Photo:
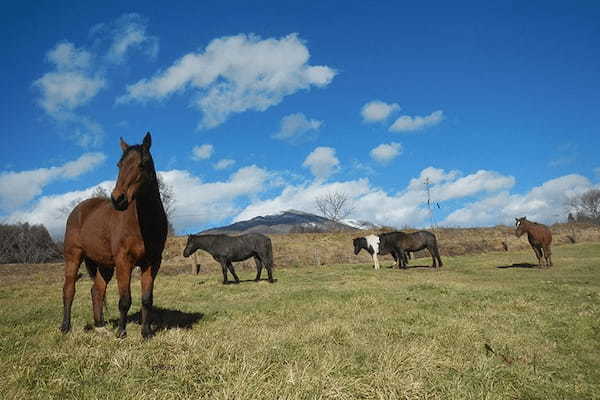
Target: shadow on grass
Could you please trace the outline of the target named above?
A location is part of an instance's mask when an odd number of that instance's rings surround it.
[[[502,269],[513,268],[534,268],[538,266],[536,264],[526,263],[516,263],[511,265],[497,266],[496,268]]]
[[[430,266],[432,265],[408,265],[404,268],[398,268],[394,265],[387,267],[389,269],[400,269],[398,270],[407,269],[435,269],[437,268]],[[438,268],[442,268],[444,267],[440,267]]]
[[[254,279],[242,279],[238,282],[232,281],[228,281],[227,285],[228,284],[235,284],[253,282],[251,283],[269,282],[268,279],[269,278],[262,278],[258,281],[257,281]],[[275,283],[279,280],[275,278],[274,278],[272,283]]]
[[[186,329],[190,329],[197,323],[204,318],[204,313],[194,312],[190,313],[177,310],[166,309],[154,306],[152,314],[152,323],[153,331],[157,331],[180,328]],[[141,312],[139,311],[135,313],[128,315],[128,323],[130,322],[138,324],[141,324]],[[111,319],[110,323],[115,329],[118,324],[118,319]]]

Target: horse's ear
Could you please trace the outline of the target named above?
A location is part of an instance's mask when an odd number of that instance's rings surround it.
[[[123,152],[125,152],[129,146],[123,139],[124,138],[120,137],[120,146]]]
[[[151,146],[152,141],[150,132],[147,132],[143,140],[143,147],[147,150],[149,150]]]

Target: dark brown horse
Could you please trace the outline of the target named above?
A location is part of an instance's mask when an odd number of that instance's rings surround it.
[[[516,218],[516,236],[519,237],[527,232],[528,240],[535,253],[538,260],[538,264],[541,268],[544,266],[543,260],[544,258],[546,267],[552,266],[551,251],[552,234],[549,228],[545,225],[527,220],[525,216],[521,218]]]
[[[160,196],[156,174],[152,157],[150,153],[151,137],[147,132],[141,145],[129,145],[121,138],[120,144],[123,154],[118,164],[119,174],[115,187],[111,194],[111,200],[96,198],[86,200],[78,204],[68,217],[64,242],[65,276],[63,291],[64,316],[61,328],[62,332],[69,332],[71,325],[71,307],[75,292],[75,282],[81,262],[84,260],[90,276],[94,281],[91,291],[94,321],[96,328],[105,325],[103,317],[103,303],[107,286],[116,269],[119,298],[120,317],[117,336],[122,338],[126,336],[127,314],[131,305],[130,282],[133,268],[138,265],[141,269],[142,305],[142,335],[145,339],[151,336],[150,320],[153,302],[153,291],[154,281],[160,267],[167,231],[167,219]]]

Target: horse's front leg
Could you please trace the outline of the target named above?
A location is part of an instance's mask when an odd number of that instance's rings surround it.
[[[141,282],[142,293],[141,302],[142,306],[141,308],[142,330],[141,332],[144,339],[148,339],[154,335],[151,328],[153,307],[153,293],[154,281],[160,267],[160,261],[152,263],[150,266],[146,266],[142,269]]]
[[[239,283],[240,281],[236,273],[235,272],[233,265],[231,261],[227,261],[227,267],[233,276],[235,280],[236,283]]]
[[[217,260],[220,264],[222,268],[223,280],[223,284],[228,284],[227,269],[227,267],[226,260],[222,259],[217,259]]]
[[[117,279],[119,295],[119,302],[118,306],[120,314],[118,325],[117,338],[123,338],[127,336],[126,328],[128,312],[131,306],[131,297],[130,286],[132,270],[134,266],[132,262],[124,260],[117,264]]]
[[[373,260],[376,271],[377,270],[381,269],[378,261],[377,254],[374,252],[372,255]]]

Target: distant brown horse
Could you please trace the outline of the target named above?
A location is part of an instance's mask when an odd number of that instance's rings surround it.
[[[552,234],[549,228],[545,225],[530,221],[527,220],[525,216],[521,218],[516,218],[516,236],[519,237],[527,232],[528,240],[535,253],[538,260],[538,264],[540,267],[544,266],[543,260],[544,258],[546,267],[552,266],[551,251]]]
[[[118,164],[119,174],[115,187],[111,194],[111,200],[96,198],[86,200],[78,204],[68,217],[64,242],[65,276],[63,291],[63,303],[64,311],[61,331],[68,332],[71,327],[71,307],[75,292],[75,282],[81,262],[84,260],[90,276],[94,281],[91,291],[94,321],[96,327],[104,326],[103,311],[103,303],[107,286],[116,269],[119,298],[120,317],[117,336],[122,338],[126,336],[127,315],[131,304],[130,284],[132,271],[135,266],[141,267],[142,307],[141,311],[142,327],[142,336],[147,339],[152,335],[150,320],[153,303],[153,291],[154,281],[160,267],[167,231],[167,219],[160,196],[156,174],[152,157],[150,153],[151,135],[147,132],[141,145],[129,145],[121,138],[120,143],[123,154]]]

